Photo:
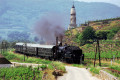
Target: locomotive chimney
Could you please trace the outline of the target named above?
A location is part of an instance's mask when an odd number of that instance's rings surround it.
[[[56,37],[56,46],[58,46],[58,37]]]
[[[60,43],[62,47],[62,41],[63,37],[61,35],[60,38]]]

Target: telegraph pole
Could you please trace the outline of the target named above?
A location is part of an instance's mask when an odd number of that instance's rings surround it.
[[[101,66],[101,63],[100,52],[99,40],[97,38],[97,43],[95,47],[96,47],[95,51],[95,55],[94,66],[95,68],[96,56],[98,52],[99,55],[99,66]]]
[[[97,38],[97,43],[99,56],[99,66],[101,66],[101,63],[100,52],[99,40]]]
[[[96,48],[95,51],[95,55],[94,66],[95,67],[96,58],[97,52],[97,48],[98,48],[96,43],[95,48]]]

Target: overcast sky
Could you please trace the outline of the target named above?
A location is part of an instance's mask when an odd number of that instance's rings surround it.
[[[77,1],[90,2],[104,2],[114,4],[120,7],[120,0],[75,0]]]

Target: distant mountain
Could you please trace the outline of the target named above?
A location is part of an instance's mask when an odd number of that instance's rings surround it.
[[[20,31],[20,26],[23,31],[26,30],[30,31],[29,30],[29,29],[31,30],[34,25],[34,23],[44,15],[51,13],[56,13],[62,15],[65,20],[65,26],[63,27],[67,28],[70,22],[70,10],[72,6],[72,2],[71,0],[67,1],[69,0],[14,0],[8,1],[10,0],[5,0],[0,7],[0,28],[3,32],[3,27],[4,29],[4,30],[8,28],[15,28],[16,31],[18,26],[19,27],[18,31],[19,29]],[[116,17],[120,17],[120,7],[117,6],[112,4],[106,3],[97,3],[99,2],[89,3],[76,1],[75,4],[77,15],[77,24],[80,24],[85,22],[86,21],[101,19],[112,18]]]

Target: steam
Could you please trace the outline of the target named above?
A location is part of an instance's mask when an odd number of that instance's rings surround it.
[[[59,38],[64,36],[64,33],[65,31],[63,27],[64,23],[63,25],[63,20],[62,16],[55,14],[51,14],[47,15],[41,18],[36,24],[34,28],[35,33],[36,33],[39,38],[43,38],[47,43],[51,44],[55,44],[56,37],[60,37]]]

